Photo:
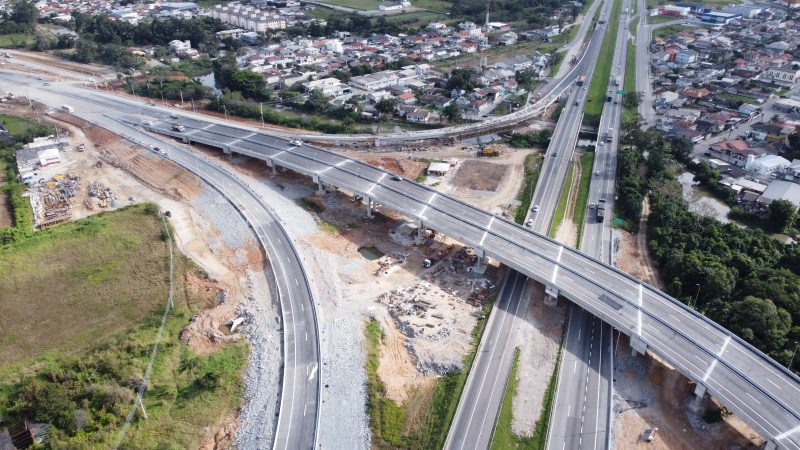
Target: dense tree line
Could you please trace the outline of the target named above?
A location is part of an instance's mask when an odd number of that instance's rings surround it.
[[[644,195],[650,195],[651,211],[648,220],[648,246],[659,268],[661,278],[669,294],[693,306],[769,355],[786,364],[796,341],[800,341],[800,245],[782,244],[759,229],[747,228],[690,212],[671,171],[683,164],[695,174],[696,180],[719,196],[729,196],[728,188],[719,185],[720,173],[705,163],[693,163],[690,158],[692,144],[687,140],[653,131],[629,129],[624,133],[618,159],[617,199],[614,213],[624,219],[631,229],[637,229]],[[769,214],[777,226],[789,227],[796,217],[796,209],[779,202]]]
[[[722,223],[714,219],[689,212],[683,200],[674,195],[658,192],[651,194],[651,210],[648,236],[650,249],[659,265],[661,274],[670,294],[687,302],[696,300],[696,307],[733,332],[783,363],[787,363],[795,341],[800,340],[800,283],[798,259],[800,255],[799,246],[782,244],[759,230],[741,227],[732,223]]]
[[[534,147],[541,148],[548,148],[553,132],[549,129],[545,129],[541,131],[529,133],[514,133],[509,142],[509,146],[516,148],[530,148]]]
[[[0,34],[10,34],[14,33],[33,34],[38,17],[38,10],[35,5],[36,2],[32,0],[16,0],[0,14]]]

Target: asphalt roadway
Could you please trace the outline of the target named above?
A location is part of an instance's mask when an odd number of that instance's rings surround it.
[[[550,423],[547,446],[550,450],[577,449],[611,449],[611,410],[613,399],[613,348],[612,344],[613,328],[578,306],[573,305],[570,310],[553,410]],[[580,245],[582,251],[608,264],[612,264],[612,225],[618,144],[622,106],[621,96],[614,94],[611,102],[605,102],[599,126],[592,173],[584,175],[591,177],[588,201],[592,205],[604,204],[607,220],[598,223],[595,209],[586,205],[585,223]],[[628,37],[628,15],[623,12],[621,17],[613,19],[621,21],[616,38],[609,89],[623,89]],[[624,0],[621,11],[630,7],[630,0]],[[612,136],[611,142],[606,142],[606,132]],[[618,75],[621,85],[615,86],[615,80]]]
[[[277,450],[311,449],[315,448],[319,406],[319,346],[313,297],[300,259],[291,240],[269,207],[251,190],[232,173],[209,161],[172,144],[170,139],[158,139],[117,119],[118,114],[140,114],[141,108],[112,98],[87,95],[85,90],[77,88],[83,95],[74,95],[75,86],[62,85],[41,89],[32,77],[0,71],[0,87],[14,92],[24,85],[35,100],[55,108],[67,103],[75,108],[75,115],[124,136],[130,141],[153,145],[167,151],[170,159],[194,173],[220,192],[228,199],[250,225],[268,256],[280,297],[283,328],[283,344],[284,358],[280,410],[273,448]],[[167,118],[168,114],[159,111],[147,110],[151,117]]]
[[[492,311],[460,400],[445,445],[445,449],[484,449],[489,448],[500,407],[504,396],[508,375],[513,362],[514,349],[518,344],[518,330],[527,308],[530,294],[526,288],[528,278],[512,269],[503,285],[501,298]],[[582,120],[587,90],[572,87],[548,148],[531,204],[537,204],[541,209],[529,223],[535,223],[534,229],[546,234],[577,139]],[[585,87],[591,83],[592,72],[589,68],[594,66],[603,37],[604,27],[599,25],[595,30],[582,60],[576,67],[580,74],[586,73]],[[601,16],[608,16],[611,2],[603,2]],[[588,28],[590,20],[583,23]],[[570,80],[575,86],[575,77]]]

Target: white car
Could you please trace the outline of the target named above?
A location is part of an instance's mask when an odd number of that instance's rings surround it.
[[[534,205],[534,207],[532,209],[533,212],[538,212],[539,210],[539,205]]]
[[[532,227],[532,221],[533,223],[532,219],[530,219],[525,223],[526,227]]]
[[[302,146],[303,144],[304,143],[300,140],[290,140],[290,144],[296,146]]]

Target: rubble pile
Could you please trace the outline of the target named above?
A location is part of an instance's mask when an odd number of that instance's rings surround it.
[[[84,202],[84,206],[89,210],[93,211],[99,208],[106,208],[113,205],[113,203],[117,198],[113,193],[110,187],[105,186],[103,183],[97,182],[90,182],[88,188],[88,195]]]
[[[36,226],[43,228],[67,221],[71,219],[71,206],[72,198],[78,193],[80,177],[72,174],[65,175],[57,175],[48,180],[41,180],[36,184],[32,186],[30,197],[36,223]]]

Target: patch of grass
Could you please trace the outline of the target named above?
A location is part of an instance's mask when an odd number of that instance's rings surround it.
[[[342,6],[355,9],[364,10],[377,10],[380,3],[376,0],[325,0],[324,4],[325,3]]]
[[[549,236],[555,239],[556,231],[563,221],[566,213],[568,201],[574,174],[574,163],[571,163],[567,171],[561,193],[549,230]]]
[[[463,370],[445,374],[435,382],[432,388],[423,392],[412,392],[409,399],[402,406],[385,397],[385,387],[377,374],[380,355],[380,344],[383,338],[383,333],[378,322],[374,320],[368,322],[365,328],[365,335],[367,354],[366,368],[367,372],[368,408],[372,433],[372,447],[378,449],[388,449],[403,448],[417,449],[442,448],[453,419],[464,386],[470,370],[494,300],[494,295],[482,308],[483,313],[472,332],[472,347],[463,360]]]
[[[324,210],[323,206],[316,202],[305,198],[296,199],[296,203],[304,209],[311,212],[318,214],[322,213]]]
[[[401,434],[405,416],[404,410],[391,399],[386,398],[386,389],[378,374],[380,355],[380,346],[385,336],[378,321],[373,319],[368,322],[364,330],[366,354],[367,388],[367,409],[370,419],[370,426],[373,442],[382,443],[397,446],[404,444]]]
[[[649,16],[649,14],[646,18],[646,22],[649,24],[658,24],[672,22],[676,22],[684,20],[684,19],[678,17],[672,16],[665,16],[661,15],[657,16]]]
[[[581,177],[579,185],[579,189],[573,213],[573,221],[578,227],[576,247],[580,248],[583,230],[585,223],[585,218],[591,180],[593,176],[592,170],[595,152],[587,152],[580,156],[581,173]]]
[[[509,450],[513,449],[530,450],[545,450],[546,441],[559,370],[563,347],[563,341],[559,350],[553,372],[546,388],[540,415],[534,426],[533,434],[529,436],[519,436],[513,432],[511,425],[513,417],[513,398],[517,391],[518,379],[518,371],[520,351],[516,348],[514,362],[508,380],[496,428],[492,437],[490,450]]]
[[[323,232],[330,234],[334,234],[338,232],[338,228],[334,225],[328,222],[320,220],[317,220],[317,224]]]
[[[526,156],[524,163],[524,173],[523,184],[516,198],[520,203],[515,212],[514,221],[519,224],[523,223],[529,209],[532,198],[533,192],[537,183],[540,171],[541,161],[543,157],[541,153],[537,152]]]
[[[111,213],[101,214],[41,231],[25,239],[0,247],[0,319],[4,335],[0,342],[0,360],[3,366],[26,361],[42,353],[69,354],[89,348],[97,341],[113,335],[140,321],[162,305],[166,296],[167,281],[165,277],[165,246],[161,236],[161,225],[152,212],[154,207],[134,206]],[[47,312],[41,319],[31,320],[31,313],[39,314]]]
[[[670,25],[652,30],[652,34],[653,38],[663,38],[676,35],[681,32],[692,28],[682,25]]]
[[[637,28],[632,24],[631,29],[634,39],[627,42],[627,48],[625,70],[625,75],[623,85],[623,90],[626,92],[636,92],[636,83],[635,76],[636,66],[635,41]],[[638,111],[636,107],[623,106],[623,112],[622,123],[633,123],[634,121],[638,121]]]
[[[42,129],[42,125],[32,120],[22,117],[5,114],[0,114],[0,123],[8,130],[9,134],[17,136],[23,136],[33,130]],[[55,132],[55,130],[48,126],[43,127],[48,128]]]
[[[606,93],[609,89],[609,83],[613,60],[616,39],[620,21],[618,20],[620,16],[621,4],[621,0],[615,0],[607,24],[608,28],[605,33],[597,62],[588,91],[586,104],[584,112],[584,124],[597,125],[600,121]]]
[[[718,92],[717,96],[735,101],[739,101],[745,103],[751,104],[758,105],[758,102],[754,99],[750,97],[738,94],[726,92]]]
[[[513,400],[516,394],[519,381],[518,376],[520,353],[520,348],[515,349],[514,359],[511,370],[509,374],[500,411],[491,442],[490,450],[506,450],[511,449],[526,448],[520,445],[524,439],[516,435],[512,430],[513,412]]]
[[[427,177],[424,173],[417,176],[417,177],[415,181],[418,183],[423,183],[426,181]]]
[[[415,0],[411,2],[416,7],[430,11],[441,13],[449,13],[452,6],[452,2],[440,0]]]
[[[112,448],[143,377],[157,335],[167,297],[169,263],[162,222],[157,217],[155,204],[133,206],[50,228],[24,240],[0,248],[0,318],[4,332],[0,347],[0,414],[9,420],[25,418],[51,423],[49,448]],[[203,277],[203,273],[180,254],[174,258],[175,304],[166,321],[157,356],[143,401],[149,420],[137,412],[121,448],[198,448],[209,428],[225,416],[232,416],[239,404],[243,388],[241,373],[247,359],[247,344],[243,341],[204,355],[195,355],[179,336],[197,310],[214,306],[216,293],[197,293],[186,284],[187,276]],[[23,290],[25,304],[20,307],[17,301]]]
[[[34,36],[32,34],[18,33],[14,33],[12,34],[8,34],[0,35],[0,48],[24,48],[29,46],[33,44],[34,40]]]

